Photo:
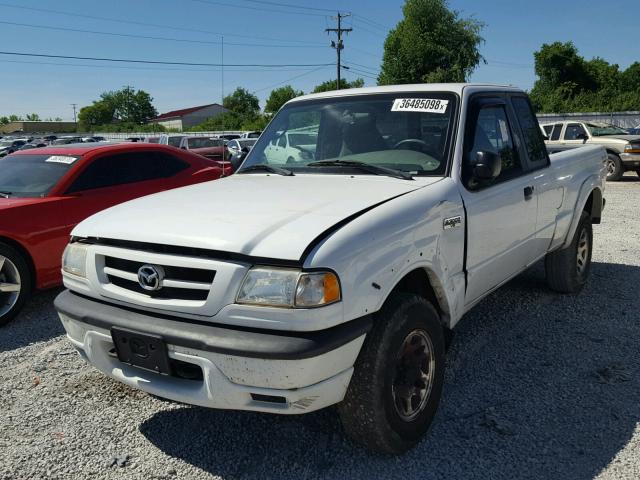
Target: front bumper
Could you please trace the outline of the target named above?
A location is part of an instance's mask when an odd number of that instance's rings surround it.
[[[623,163],[625,168],[636,169],[640,168],[640,154],[636,153],[621,153],[620,158]]]
[[[85,360],[107,375],[130,386],[156,395],[185,403],[214,408],[262,411],[287,414],[296,414],[310,412],[342,401],[353,371],[353,366],[372,321],[370,317],[364,317],[320,332],[279,332],[205,324],[166,316],[153,315],[104,303],[66,291],[56,298],[55,305],[70,340]],[[187,379],[171,375],[162,375],[122,363],[113,353],[114,347],[110,332],[113,326],[161,336],[166,342],[170,359],[197,366],[202,370],[202,380]]]

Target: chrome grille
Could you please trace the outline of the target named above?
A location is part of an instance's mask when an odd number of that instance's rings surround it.
[[[198,301],[202,302],[206,301],[216,274],[215,270],[166,265],[153,265],[162,267],[164,274],[160,289],[155,291],[149,291],[142,288],[138,281],[138,270],[147,263],[110,256],[104,256],[104,273],[109,283],[117,287],[151,298],[170,300],[168,299]]]

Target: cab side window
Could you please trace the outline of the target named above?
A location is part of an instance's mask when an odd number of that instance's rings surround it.
[[[514,144],[512,131],[509,123],[505,105],[493,105],[479,109],[475,123],[472,127],[473,131],[471,147],[467,149],[466,162],[468,166],[466,177],[467,187],[475,189],[481,187],[474,182],[471,174],[476,160],[477,152],[489,152],[499,156],[501,161],[501,170],[499,175],[492,183],[504,181],[519,175],[523,170],[520,158]]]
[[[550,138],[551,141],[556,141],[560,139],[561,132],[562,128],[562,124],[558,123],[559,124],[555,124]]]
[[[577,123],[575,124],[568,124],[566,128],[564,136],[564,140],[581,140],[582,136],[586,136],[586,132],[582,125]]]

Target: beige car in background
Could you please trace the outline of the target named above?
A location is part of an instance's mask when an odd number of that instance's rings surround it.
[[[635,171],[640,177],[640,135],[629,135],[627,131],[619,127],[610,124],[597,122],[561,121],[541,126],[547,138],[545,142],[550,153],[561,151],[582,146],[586,144],[604,145],[608,155],[607,164],[607,181],[618,181],[626,171]]]

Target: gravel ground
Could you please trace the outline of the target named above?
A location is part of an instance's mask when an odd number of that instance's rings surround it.
[[[66,340],[51,303],[57,292],[46,292],[35,297],[20,317],[0,332],[0,479],[64,478],[147,479],[317,478],[486,479],[540,478],[585,479],[640,479],[640,314],[637,308],[637,289],[640,284],[640,179],[629,174],[622,182],[608,185],[604,224],[595,227],[595,246],[591,281],[578,296],[560,296],[546,289],[542,268],[536,266],[482,302],[460,322],[449,354],[444,398],[430,434],[416,449],[399,458],[377,457],[343,439],[333,408],[300,417],[209,410],[167,403],[109,380],[84,363]]]

